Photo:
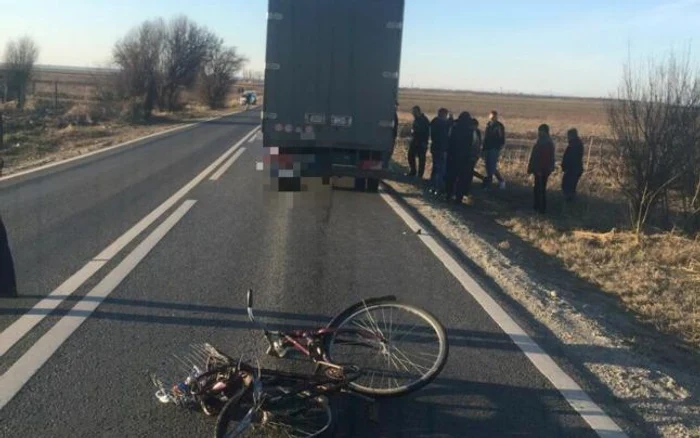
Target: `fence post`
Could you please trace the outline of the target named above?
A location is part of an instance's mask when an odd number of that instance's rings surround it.
[[[0,111],[0,149],[1,151],[4,147],[4,130],[3,113],[4,112]],[[0,176],[2,172],[2,164],[1,164],[0,165]],[[0,162],[1,163],[3,162],[1,161]]]
[[[56,80],[54,83],[54,89],[55,87],[54,94],[54,109],[57,110],[58,108],[58,83]]]

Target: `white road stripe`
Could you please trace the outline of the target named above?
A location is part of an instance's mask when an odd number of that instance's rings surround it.
[[[0,335],[0,358],[36,325],[71,294],[76,290],[106,263],[114,257],[126,246],[184,197],[194,188],[206,178],[242,144],[260,128],[256,127],[247,134],[198,175],[111,244],[89,262],[69,279],[51,293],[49,297],[43,299],[28,312],[3,331]]]
[[[0,178],[0,182],[16,178],[25,175],[37,172],[75,161],[80,160],[112,150],[130,145],[147,139],[165,135],[166,134],[182,130],[202,124],[211,121],[216,120],[243,112],[239,110],[222,115],[179,126],[163,131],[158,132],[141,137],[119,144],[103,148],[84,154],[62,160],[26,170],[14,173]]]
[[[408,226],[414,232],[422,231],[418,237],[444,265],[461,284],[466,291],[471,295],[520,349],[537,369],[546,377],[568,402],[600,437],[621,438],[628,437],[620,428],[598,405],[594,403],[583,389],[557,365],[554,361],[507,313],[465,270],[450,253],[431,236],[426,234],[418,222],[386,192],[382,192],[381,197]]]
[[[184,216],[197,201],[187,200],[164,221],[98,284],[57,323],[44,335],[0,377],[0,410],[4,407],[22,388],[39,369],[97,308],[110,294]]]
[[[211,181],[217,181],[235,162],[245,151],[247,148],[243,147],[237,151],[230,159],[217,170],[210,178]]]
[[[51,313],[65,298],[73,293],[86,281],[106,263],[106,261],[90,261],[51,293],[48,298],[44,299],[37,304],[25,315],[16,321],[0,334],[0,357],[7,353],[7,351],[47,315]]]

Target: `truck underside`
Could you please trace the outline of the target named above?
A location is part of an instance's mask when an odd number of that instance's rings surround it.
[[[270,177],[277,180],[279,191],[285,192],[292,191],[300,191],[302,186],[301,178],[321,178],[324,184],[329,184],[332,177],[350,177],[355,178],[355,190],[377,192],[380,179],[388,175],[385,166],[387,152],[378,151],[360,150],[349,148],[328,148],[313,146],[287,146],[276,148],[268,148],[265,165],[269,169]]]

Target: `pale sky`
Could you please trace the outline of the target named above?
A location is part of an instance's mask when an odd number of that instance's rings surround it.
[[[664,55],[671,50],[683,51],[700,39],[700,0],[502,0],[498,2],[479,2],[467,0],[406,0],[401,82],[403,86],[413,86],[491,91],[511,91],[589,96],[608,96],[616,87],[630,48],[633,58]],[[260,70],[264,66],[267,0],[121,0],[106,2],[99,0],[25,0],[0,0],[0,52],[9,39],[27,35],[35,39],[41,48],[39,64],[86,66],[104,66],[109,62],[112,45],[132,27],[147,19],[184,14],[216,32],[250,59],[249,69]],[[693,56],[695,61],[700,60],[698,47]]]

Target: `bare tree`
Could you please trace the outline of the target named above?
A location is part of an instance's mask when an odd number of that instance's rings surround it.
[[[618,183],[629,202],[632,223],[637,232],[641,232],[650,215],[661,197],[687,177],[695,164],[697,170],[697,153],[700,123],[700,77],[690,64],[689,57],[681,59],[672,54],[661,62],[652,60],[646,68],[635,68],[630,62],[625,66],[622,82],[616,99],[612,100],[608,106],[608,118],[613,137],[614,158],[610,162]]]
[[[160,79],[159,90],[159,107],[164,110],[175,110],[178,103],[178,93],[183,88],[190,88],[195,84],[197,77],[206,58],[218,42],[217,37],[205,28],[199,26],[184,16],[180,16],[171,20],[167,26],[159,70]]]
[[[34,66],[38,58],[39,50],[35,42],[29,37],[25,36],[13,41],[8,41],[4,58],[8,86],[17,97],[17,108],[23,109],[26,99],[26,89],[32,75]]]
[[[161,19],[143,22],[139,27],[132,30],[121,40],[115,46],[113,52],[114,61],[121,68],[120,79],[120,85],[124,90],[125,94],[133,98],[142,99],[143,114],[146,119],[150,118],[151,114],[156,102],[158,89],[158,67],[161,61],[161,56],[165,42],[165,25]]]
[[[212,108],[218,108],[224,106],[226,98],[232,86],[236,82],[235,76],[247,61],[244,57],[238,54],[235,48],[231,47],[224,47],[222,41],[219,41],[212,49],[201,71],[201,93],[203,100]]]

